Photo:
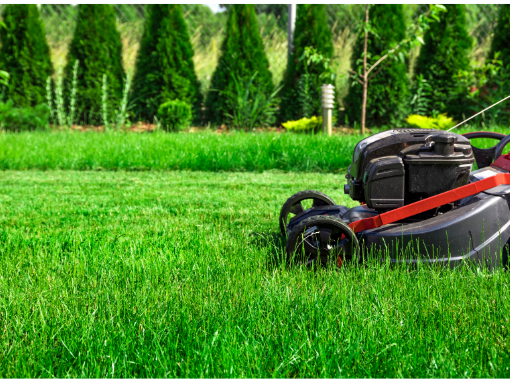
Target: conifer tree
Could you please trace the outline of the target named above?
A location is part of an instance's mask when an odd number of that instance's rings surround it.
[[[332,35],[327,20],[326,5],[310,4],[304,4],[297,7],[297,14],[293,42],[293,48],[284,77],[281,97],[282,99],[280,107],[280,121],[294,120],[304,117],[303,112],[303,100],[300,99],[300,92],[298,88],[303,85],[300,80],[305,73],[305,61],[301,59],[307,46],[314,48],[316,52],[327,58],[332,59],[334,51],[332,41]],[[312,86],[310,89],[311,94],[307,97],[313,100],[311,107],[311,114],[316,115],[321,115],[321,90],[319,86]],[[308,72],[312,79],[310,82],[314,84],[318,83],[317,79],[321,71],[321,66],[317,66]]]
[[[366,114],[366,125],[371,126],[378,126],[390,124],[400,124],[406,116],[405,103],[409,93],[409,81],[407,75],[407,66],[405,61],[392,59],[381,65],[381,70],[369,81]],[[369,9],[370,23],[374,31],[368,34],[367,57],[372,64],[374,60],[370,60],[371,57],[381,56],[381,54],[396,45],[406,37],[406,28],[404,10],[404,6],[399,4],[388,4],[386,5],[371,5]],[[349,92],[344,101],[346,113],[350,125],[356,122],[360,123],[362,104],[362,87],[354,78],[350,84]],[[354,70],[359,66],[363,56],[364,44],[364,35],[361,31],[354,46],[351,61],[351,65]]]
[[[423,76],[433,90],[429,104],[430,114],[434,111],[442,113],[446,112],[450,117],[460,118],[465,111],[465,98],[467,94],[467,88],[459,75],[462,71],[468,71],[470,66],[468,54],[472,46],[472,40],[466,29],[466,12],[465,5],[459,4],[445,5],[447,12],[440,13],[440,21],[432,23],[424,38],[425,43],[422,47],[417,62],[415,74]]]
[[[39,12],[36,5],[18,4],[20,5],[6,5],[2,16],[5,27],[0,27],[0,40],[2,44],[0,52],[0,70],[4,70],[10,74],[9,84],[6,90],[6,98],[12,99],[15,106],[34,106],[45,102],[45,90],[47,77],[52,75],[53,71],[49,48],[45,36],[43,24],[39,17]]]
[[[235,94],[235,81],[241,84],[246,82],[257,72],[255,84],[260,87],[262,94],[268,95],[273,90],[272,77],[259,30],[254,6],[250,4],[234,4],[229,11],[225,35],[221,48],[220,59],[211,80],[211,85],[206,100],[207,120],[214,124],[220,124],[226,121],[225,114],[233,114],[232,106],[229,102],[228,94]]]
[[[193,60],[194,54],[186,23],[183,17],[181,5],[172,4],[147,5],[146,11],[147,17],[140,50],[138,55],[132,93],[132,100],[136,104],[135,113],[141,120],[152,121],[157,112],[160,105],[168,101],[177,100],[189,103],[193,108],[195,120],[199,117],[202,98],[200,91],[200,85],[195,72]]]
[[[504,67],[510,66],[510,5],[501,4],[497,24],[495,29],[490,51],[488,57],[494,59],[495,53],[500,52],[498,59],[502,61]]]
[[[108,4],[79,4],[78,9],[78,15],[76,27],[70,46],[65,71],[66,92],[70,90],[73,77],[73,68],[77,59],[79,62],[77,80],[76,115],[79,122],[93,124],[102,124],[102,103],[103,75],[106,75],[106,82],[108,94],[108,116],[112,118],[112,111],[118,108],[122,95],[124,79],[124,72],[122,64],[122,45],[119,32],[116,27],[116,20],[113,6]]]

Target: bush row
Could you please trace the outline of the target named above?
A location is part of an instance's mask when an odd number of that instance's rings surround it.
[[[332,35],[325,5],[298,5],[293,47],[283,81],[275,87],[261,38],[253,5],[240,4],[229,6],[225,37],[221,46],[220,57],[207,94],[203,95],[194,68],[192,47],[181,5],[147,5],[145,27],[137,59],[134,79],[127,77],[122,66],[122,46],[116,26],[114,8],[110,5],[78,5],[78,19],[64,71],[55,78],[37,6],[33,5],[6,5],[3,13],[4,27],[0,28],[0,69],[10,73],[9,83],[2,91],[3,101],[11,99],[13,107],[24,108],[47,103],[55,124],[123,124],[127,116],[135,120],[153,122],[155,116],[172,128],[178,126],[177,120],[245,127],[272,125],[290,120],[320,115],[320,85],[334,82]],[[510,7],[503,4],[487,64],[475,71],[470,68],[469,55],[473,42],[466,30],[466,7],[462,5],[447,5],[446,9],[427,31],[414,71],[415,78],[409,78],[409,59],[403,56],[388,61],[368,86],[367,124],[373,126],[402,124],[407,114],[434,115],[445,112],[457,118],[492,102],[508,92],[509,30]],[[368,36],[368,57],[374,60],[405,39],[407,28],[403,5],[371,5],[370,16],[373,31]],[[345,116],[334,116],[350,125],[359,121],[362,87],[353,79],[345,101]],[[352,69],[359,67],[364,47],[364,33],[361,27],[352,54]],[[182,103],[188,104],[192,115],[170,121],[168,110],[183,110]],[[503,105],[485,116],[500,122],[506,118],[506,109]],[[168,107],[170,101],[175,101],[177,106]]]

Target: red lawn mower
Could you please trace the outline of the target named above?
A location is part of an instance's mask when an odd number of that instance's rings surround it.
[[[317,191],[302,191],[290,197],[282,207],[279,220],[282,233],[287,236],[286,248],[288,261],[311,265],[324,265],[333,260],[340,267],[345,260],[361,262],[371,254],[376,254],[394,263],[403,262],[413,263],[420,262],[445,264],[452,267],[467,260],[484,264],[491,268],[508,264],[510,239],[510,155],[503,155],[503,151],[510,140],[510,135],[491,132],[475,132],[462,135],[438,130],[412,129],[395,129],[379,133],[362,140],[356,145],[346,178],[345,193],[362,204],[353,208],[337,205],[329,196]],[[492,138],[500,142],[488,149],[480,149],[469,144],[473,138]],[[302,207],[307,199],[312,203],[310,209]],[[475,160],[479,168],[471,172]]]

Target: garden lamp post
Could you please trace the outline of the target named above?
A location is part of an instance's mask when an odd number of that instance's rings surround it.
[[[292,53],[292,47],[294,30],[295,26],[296,14],[296,4],[288,4],[288,36],[287,34],[288,40],[288,58],[289,60]]]
[[[322,121],[323,133],[329,136],[333,135],[332,134],[332,112],[334,105],[334,86],[329,84],[325,84],[321,87],[322,91],[322,116],[323,120]]]

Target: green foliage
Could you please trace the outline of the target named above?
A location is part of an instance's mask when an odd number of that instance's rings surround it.
[[[472,40],[466,29],[465,5],[458,4],[445,5],[447,12],[441,13],[439,21],[431,25],[424,38],[425,43],[420,52],[415,71],[417,75],[422,75],[428,82],[433,90],[431,101],[426,114],[431,114],[435,112],[445,112],[456,118],[461,118],[466,111],[465,107],[468,89],[462,76],[471,69],[468,55],[472,45]]]
[[[8,72],[0,70],[0,85],[4,86],[8,86],[10,75]]]
[[[46,104],[40,104],[34,107],[29,106],[18,108],[14,107],[14,103],[13,100],[9,100],[5,103],[0,103],[0,129],[8,131],[13,131],[18,132],[22,131],[43,130],[48,128],[49,124],[50,110]]]
[[[78,122],[85,124],[100,124],[103,118],[102,101],[102,92],[103,76],[107,75],[109,108],[106,112],[110,115],[117,109],[121,100],[124,78],[124,71],[122,65],[122,47],[120,35],[116,28],[116,20],[113,6],[108,4],[94,4],[90,5],[80,4],[78,8],[78,17],[75,31],[70,45],[65,72],[65,96],[67,106],[71,101],[71,94],[67,92],[72,89],[73,74],[75,62],[79,60],[79,66],[77,76],[77,92],[79,96],[76,101],[76,117]]]
[[[256,4],[255,10],[259,21],[264,18],[272,16],[277,22],[279,28],[286,30],[288,21],[288,4]],[[232,8],[233,4],[219,4],[223,7],[228,11]]]
[[[129,107],[128,105],[129,95],[131,87],[131,77],[128,73],[124,86],[123,94],[121,102],[119,109],[116,113],[115,119],[114,121],[116,128],[121,128],[125,126],[126,122],[129,124],[128,115],[128,111]]]
[[[421,74],[416,77],[415,87],[414,85],[415,93],[410,101],[410,105],[412,109],[412,113],[420,115],[426,115],[429,109],[430,104],[433,90],[431,86],[427,80]]]
[[[306,117],[296,121],[288,121],[281,124],[287,131],[298,132],[315,132],[315,133],[319,132],[322,126],[322,117],[313,116],[310,118],[306,118]]]
[[[227,18],[227,12],[222,12],[214,13],[208,5],[200,4],[181,4],[182,10],[190,35],[197,37],[200,44],[205,47],[216,34],[218,34],[225,25]]]
[[[495,58],[495,54],[499,52],[498,58],[502,61],[502,65],[505,69],[510,66],[510,5],[504,4],[500,4],[500,8],[498,20],[496,27],[494,30],[494,35],[489,53],[488,58],[491,59]],[[510,85],[507,85],[507,89],[509,89]]]
[[[193,49],[183,15],[181,6],[177,4],[156,4],[147,6],[146,10],[147,16],[143,37],[137,59],[135,75],[133,79],[132,101],[135,105],[134,114],[141,120],[152,122],[157,113],[159,106],[166,101],[179,100],[186,102],[193,106],[193,113],[196,120],[200,119],[200,110],[202,99],[200,91],[200,85],[195,72],[193,60]]]
[[[235,78],[238,82],[243,83],[257,72],[258,74],[257,86],[252,83],[250,93],[255,94],[260,92],[261,97],[269,97],[273,90],[272,77],[264,50],[264,46],[259,31],[254,6],[250,4],[234,4],[229,12],[224,39],[222,43],[220,59],[211,80],[211,88],[207,96],[205,105],[207,114],[207,121],[217,125],[229,121],[227,115],[234,115],[235,111],[232,107],[231,97],[237,94]]]
[[[408,116],[406,120],[408,124],[414,127],[422,128],[427,129],[432,129],[447,130],[455,126],[458,123],[452,119],[454,118],[449,117],[445,114],[440,114],[436,117],[430,117],[419,115],[412,115]]]
[[[486,108],[503,99],[509,95],[510,70],[510,66],[505,67],[500,59],[500,52],[496,52],[493,58],[487,58],[483,65],[475,68],[473,74],[469,73],[465,73],[463,79],[465,83],[470,85],[470,91],[468,95],[467,111],[467,115],[474,114]],[[484,125],[487,123],[508,125],[510,122],[510,108],[507,100],[483,113],[481,116],[477,117],[478,121],[473,122]]]
[[[177,100],[173,100],[162,104],[158,109],[157,116],[159,125],[166,131],[175,131],[182,130],[188,128],[190,123],[192,119],[192,110],[191,105],[183,101]]]
[[[326,5],[306,4],[297,6],[297,13],[292,53],[284,76],[279,119],[283,121],[292,120],[321,113],[321,91],[320,86],[325,83],[334,84],[332,80],[325,77],[319,78],[328,69],[324,66],[333,56],[333,48],[331,31],[327,24]],[[315,60],[303,59],[306,47],[314,49],[314,54],[322,56],[322,60]]]
[[[227,91],[223,92],[227,99],[228,108],[232,113],[225,112],[226,125],[237,128],[250,128],[270,126],[274,124],[276,108],[276,96],[281,88],[276,89],[273,93],[269,95],[262,91],[260,83],[256,84],[257,71],[251,78],[238,80],[233,72],[231,73],[235,86],[234,91]]]
[[[368,91],[366,115],[366,124],[370,126],[393,125],[400,126],[408,112],[406,102],[409,95],[409,80],[407,76],[407,64],[404,53],[402,52],[394,58],[389,58],[376,69],[373,78],[368,83]],[[407,28],[405,22],[404,7],[400,4],[389,4],[385,5],[370,5],[369,14],[370,32],[368,38],[368,48],[367,61],[373,65],[379,57],[405,39]],[[355,79],[351,79],[349,93],[344,101],[346,113],[350,124],[361,121],[362,99],[362,85]],[[360,74],[363,61],[364,37],[363,22],[353,49],[352,58],[352,68]]]
[[[69,114],[65,108],[64,95],[64,83],[61,69],[59,69],[55,89],[55,99],[53,99],[52,90],[52,82],[50,77],[47,78],[46,91],[46,100],[50,113],[50,119],[55,127],[70,127],[74,124],[75,120],[77,89],[77,80],[79,61],[76,60],[73,67],[72,79],[70,92],[69,109]]]
[[[4,25],[0,26],[0,40],[2,45],[0,51],[0,69],[10,74],[10,79],[4,97],[13,100],[15,106],[24,107],[37,105],[45,101],[45,90],[46,78],[54,73],[50,58],[49,48],[45,38],[44,27],[39,17],[39,12],[36,5],[18,4],[16,5],[5,5],[2,16]]]
[[[464,81],[470,85],[469,102],[469,112],[473,114],[486,108],[504,98],[510,94],[510,39],[509,35],[510,31],[510,6],[501,4],[501,7],[498,20],[489,54],[483,65],[475,67],[472,75],[468,72],[464,73]],[[507,101],[492,108],[480,116],[482,125],[489,122],[493,123],[510,124],[510,108]]]
[[[315,97],[319,96],[316,89],[320,89],[323,83],[334,84],[336,79],[336,73],[334,73],[330,63],[331,59],[326,57],[319,53],[312,47],[305,47],[304,52],[300,59],[304,64],[304,74],[299,78],[297,86],[298,101],[301,108],[300,113],[306,118],[310,117],[322,106],[317,104],[319,100]],[[333,112],[336,116],[336,110],[334,107]]]

